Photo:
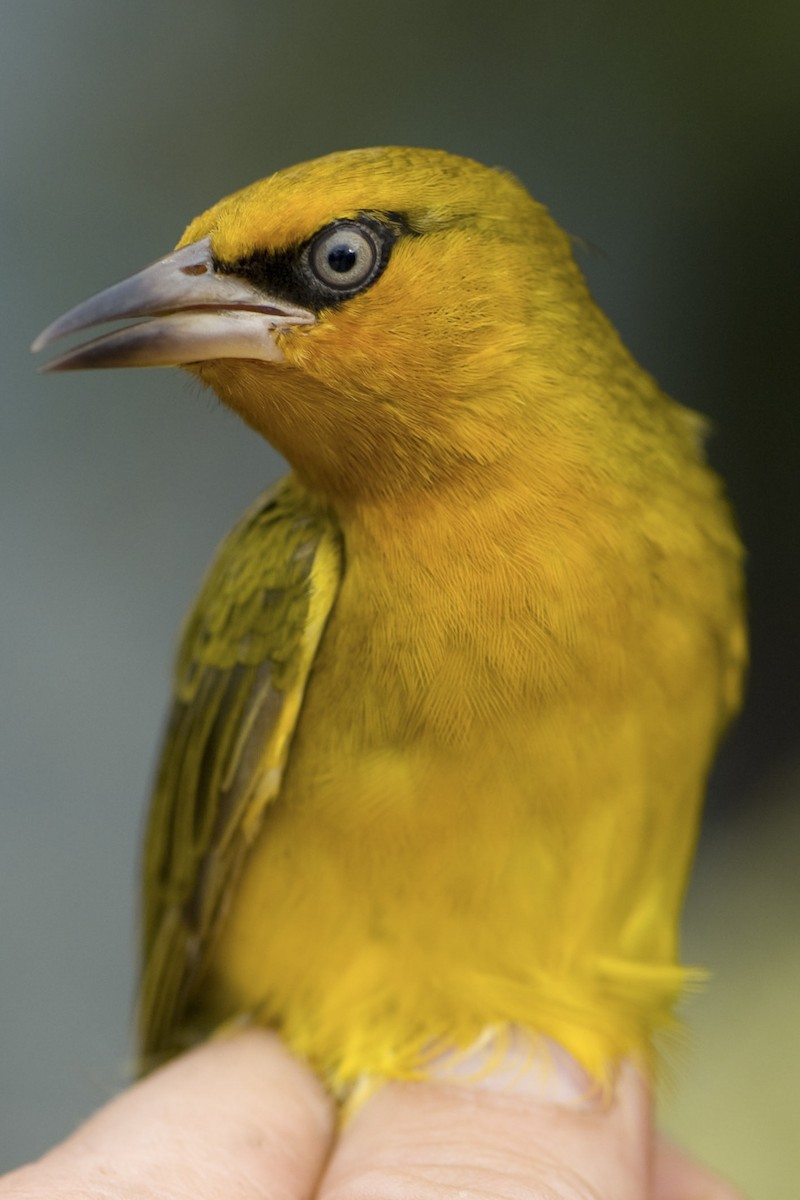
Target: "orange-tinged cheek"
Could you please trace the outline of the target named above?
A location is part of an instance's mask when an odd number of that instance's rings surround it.
[[[314,379],[321,380],[327,387],[346,394],[389,399],[402,390],[404,383],[419,373],[419,354],[424,355],[424,347],[418,347],[418,356],[412,356],[413,341],[407,334],[381,322],[365,322],[354,319],[343,313],[335,321],[315,327],[304,339],[294,339],[286,347],[287,357]]]
[[[463,311],[454,315],[450,305],[438,305],[428,296],[425,304],[396,295],[380,294],[377,285],[374,291],[321,318],[317,325],[309,329],[292,331],[282,336],[281,345],[289,361],[333,390],[353,396],[399,403],[406,396],[413,406],[429,408],[441,397],[447,400],[471,384],[470,364],[492,335],[484,314]]]

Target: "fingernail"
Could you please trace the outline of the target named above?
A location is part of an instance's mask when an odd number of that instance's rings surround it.
[[[429,1069],[431,1078],[446,1083],[569,1107],[581,1111],[592,1111],[603,1107],[607,1097],[603,1087],[587,1073],[565,1048],[548,1037],[530,1034],[515,1029],[497,1031],[488,1028],[480,1039],[465,1051],[448,1051],[434,1060]]]

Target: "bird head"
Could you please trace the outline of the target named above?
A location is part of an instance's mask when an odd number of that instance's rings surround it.
[[[534,424],[548,421],[548,395],[554,398],[564,371],[579,370],[586,340],[606,337],[570,251],[568,238],[511,175],[443,152],[402,147],[341,152],[276,173],[224,199],[191,222],[174,253],[80,305],[51,325],[33,344],[36,350],[73,331],[133,316],[147,319],[73,349],[49,364],[48,369],[172,365],[188,369],[284,454],[303,480],[330,499],[394,492],[431,483],[502,457]]]

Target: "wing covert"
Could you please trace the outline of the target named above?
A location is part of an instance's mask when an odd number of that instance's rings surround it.
[[[143,874],[142,974],[139,999],[139,1040],[143,1065],[150,1065],[192,1039],[190,1031],[181,1029],[181,1020],[202,972],[203,962],[244,858],[260,828],[266,807],[277,796],[310,669],[337,592],[342,570],[341,539],[333,517],[316,506],[291,476],[259,498],[219,549],[184,629],[175,672],[173,704],[163,744],[146,837]]]

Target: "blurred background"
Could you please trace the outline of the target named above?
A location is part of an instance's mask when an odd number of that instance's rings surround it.
[[[282,470],[274,453],[176,370],[39,377],[27,348],[36,331],[69,306],[169,250],[190,218],[222,195],[283,166],[336,149],[390,142],[442,147],[512,169],[568,230],[599,250],[580,254],[594,291],[639,359],[674,396],[714,418],[711,459],[725,475],[749,551],[753,660],[748,707],[719,759],[686,921],[686,958],[711,966],[713,983],[687,1006],[688,1044],[674,1059],[663,1121],[694,1150],[763,1200],[793,1195],[797,1146],[796,1080],[800,1075],[800,822],[798,513],[800,509],[797,406],[800,10],[794,0],[729,3],[545,0],[276,3],[272,0],[71,0],[5,0],[0,43],[0,207],[3,395],[0,410],[0,1004],[0,1168],[41,1152],[123,1084],[128,1069],[130,1005],[134,978],[134,885],[139,834],[165,702],[175,633],[213,548],[248,502]]]

